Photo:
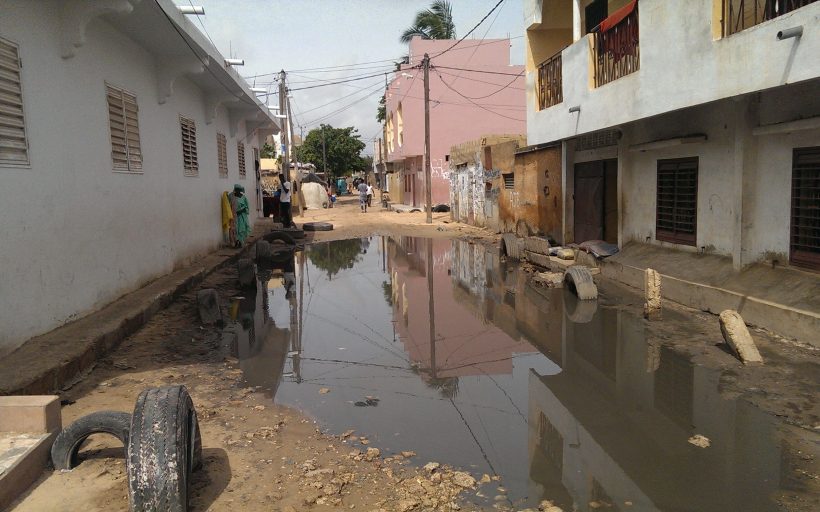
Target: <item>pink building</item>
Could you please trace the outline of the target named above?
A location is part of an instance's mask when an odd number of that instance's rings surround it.
[[[509,65],[509,39],[466,40],[451,50],[445,52],[456,40],[424,40],[417,37],[409,43],[409,62],[396,72],[387,92],[387,116],[385,126],[385,141],[388,161],[393,171],[400,174],[401,193],[396,195],[403,203],[421,206],[425,201],[423,164],[424,148],[424,105],[423,72],[420,67],[425,52],[431,56],[430,83],[430,103],[432,198],[434,204],[449,202],[449,150],[454,145],[490,134],[526,134],[526,110],[524,66]]]

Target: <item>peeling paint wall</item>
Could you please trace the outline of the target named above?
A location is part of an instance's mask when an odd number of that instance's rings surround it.
[[[503,176],[500,180],[501,191],[499,199],[499,207],[500,229],[505,232],[516,232],[521,235],[532,233],[549,235],[561,241],[562,201],[561,172],[561,146],[555,146],[537,150],[524,152],[514,155],[514,187],[510,189],[504,188]]]

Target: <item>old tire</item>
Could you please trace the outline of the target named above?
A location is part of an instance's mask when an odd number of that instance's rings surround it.
[[[598,295],[598,291],[591,274],[588,268],[576,265],[568,268],[565,272],[564,279],[565,287],[577,295],[580,300],[591,300],[596,299]]]
[[[201,464],[201,441],[197,419],[192,401],[184,385],[145,389],[138,397],[132,417],[127,456],[128,491],[132,512],[166,511],[171,512],[186,512],[188,507],[188,487],[191,473]]]
[[[281,241],[287,244],[292,246],[296,245],[294,238],[288,233],[280,231],[276,231],[265,234],[263,237],[265,241],[271,243],[277,240]]]
[[[333,229],[333,225],[331,223],[321,222],[307,222],[302,225],[302,229],[306,231],[330,231]]]
[[[572,292],[564,287],[563,294],[563,301],[565,314],[568,319],[573,323],[579,324],[584,323],[589,323],[594,317],[597,311],[597,301],[585,300],[581,300]]]
[[[126,448],[128,444],[131,419],[131,413],[117,411],[99,411],[81,417],[65,428],[58,434],[51,448],[52,462],[56,470],[71,470],[78,464],[78,455],[81,444],[91,435],[98,433],[110,434],[120,440]]]
[[[518,260],[522,257],[521,244],[518,238],[513,233],[505,233],[502,235],[501,246],[501,254],[515,260]]]

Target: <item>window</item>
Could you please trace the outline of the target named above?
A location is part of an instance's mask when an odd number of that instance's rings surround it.
[[[122,89],[106,84],[111,144],[111,152],[114,171],[135,172],[142,172],[142,158],[138,117],[138,108],[136,96]]]
[[[698,157],[658,161],[657,184],[656,239],[678,244],[695,245],[696,241],[698,162]]]
[[[404,141],[403,118],[403,111],[401,102],[399,102],[396,113],[397,117],[397,138],[398,146],[401,147]]]
[[[217,134],[218,163],[219,175],[222,178],[227,178],[228,176],[227,151],[226,144],[226,138],[224,134],[218,133]]]
[[[727,36],[783,15],[795,10],[813,3],[818,0],[780,0],[776,1],[770,0],[723,0],[722,12],[723,35]]]
[[[20,59],[18,46],[0,37],[0,165],[29,166],[29,156],[23,108],[21,77],[22,64]]]
[[[512,173],[504,173],[506,174],[502,174],[502,176],[504,183],[504,188],[509,190],[514,189],[514,174]]]
[[[245,148],[243,142],[237,142],[238,162],[238,170],[240,179],[244,179],[246,176],[246,171]]]
[[[790,259],[791,263],[816,269],[820,269],[820,147],[794,149],[793,157],[791,220],[790,251]]]
[[[187,176],[198,176],[198,162],[196,138],[196,126],[193,120],[180,116],[180,120],[182,143],[184,166],[184,174]]]

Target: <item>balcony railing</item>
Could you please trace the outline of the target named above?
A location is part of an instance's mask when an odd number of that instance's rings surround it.
[[[624,9],[629,11],[624,17],[622,12],[616,12],[597,27],[593,35],[594,53],[595,86],[599,87],[636,71],[640,68],[638,14],[638,3],[627,4]]]
[[[563,101],[562,85],[562,58],[560,51],[539,65],[538,70],[538,109],[542,110],[560,103]]]
[[[723,0],[723,35],[727,36],[790,12],[813,3],[818,0]]]

